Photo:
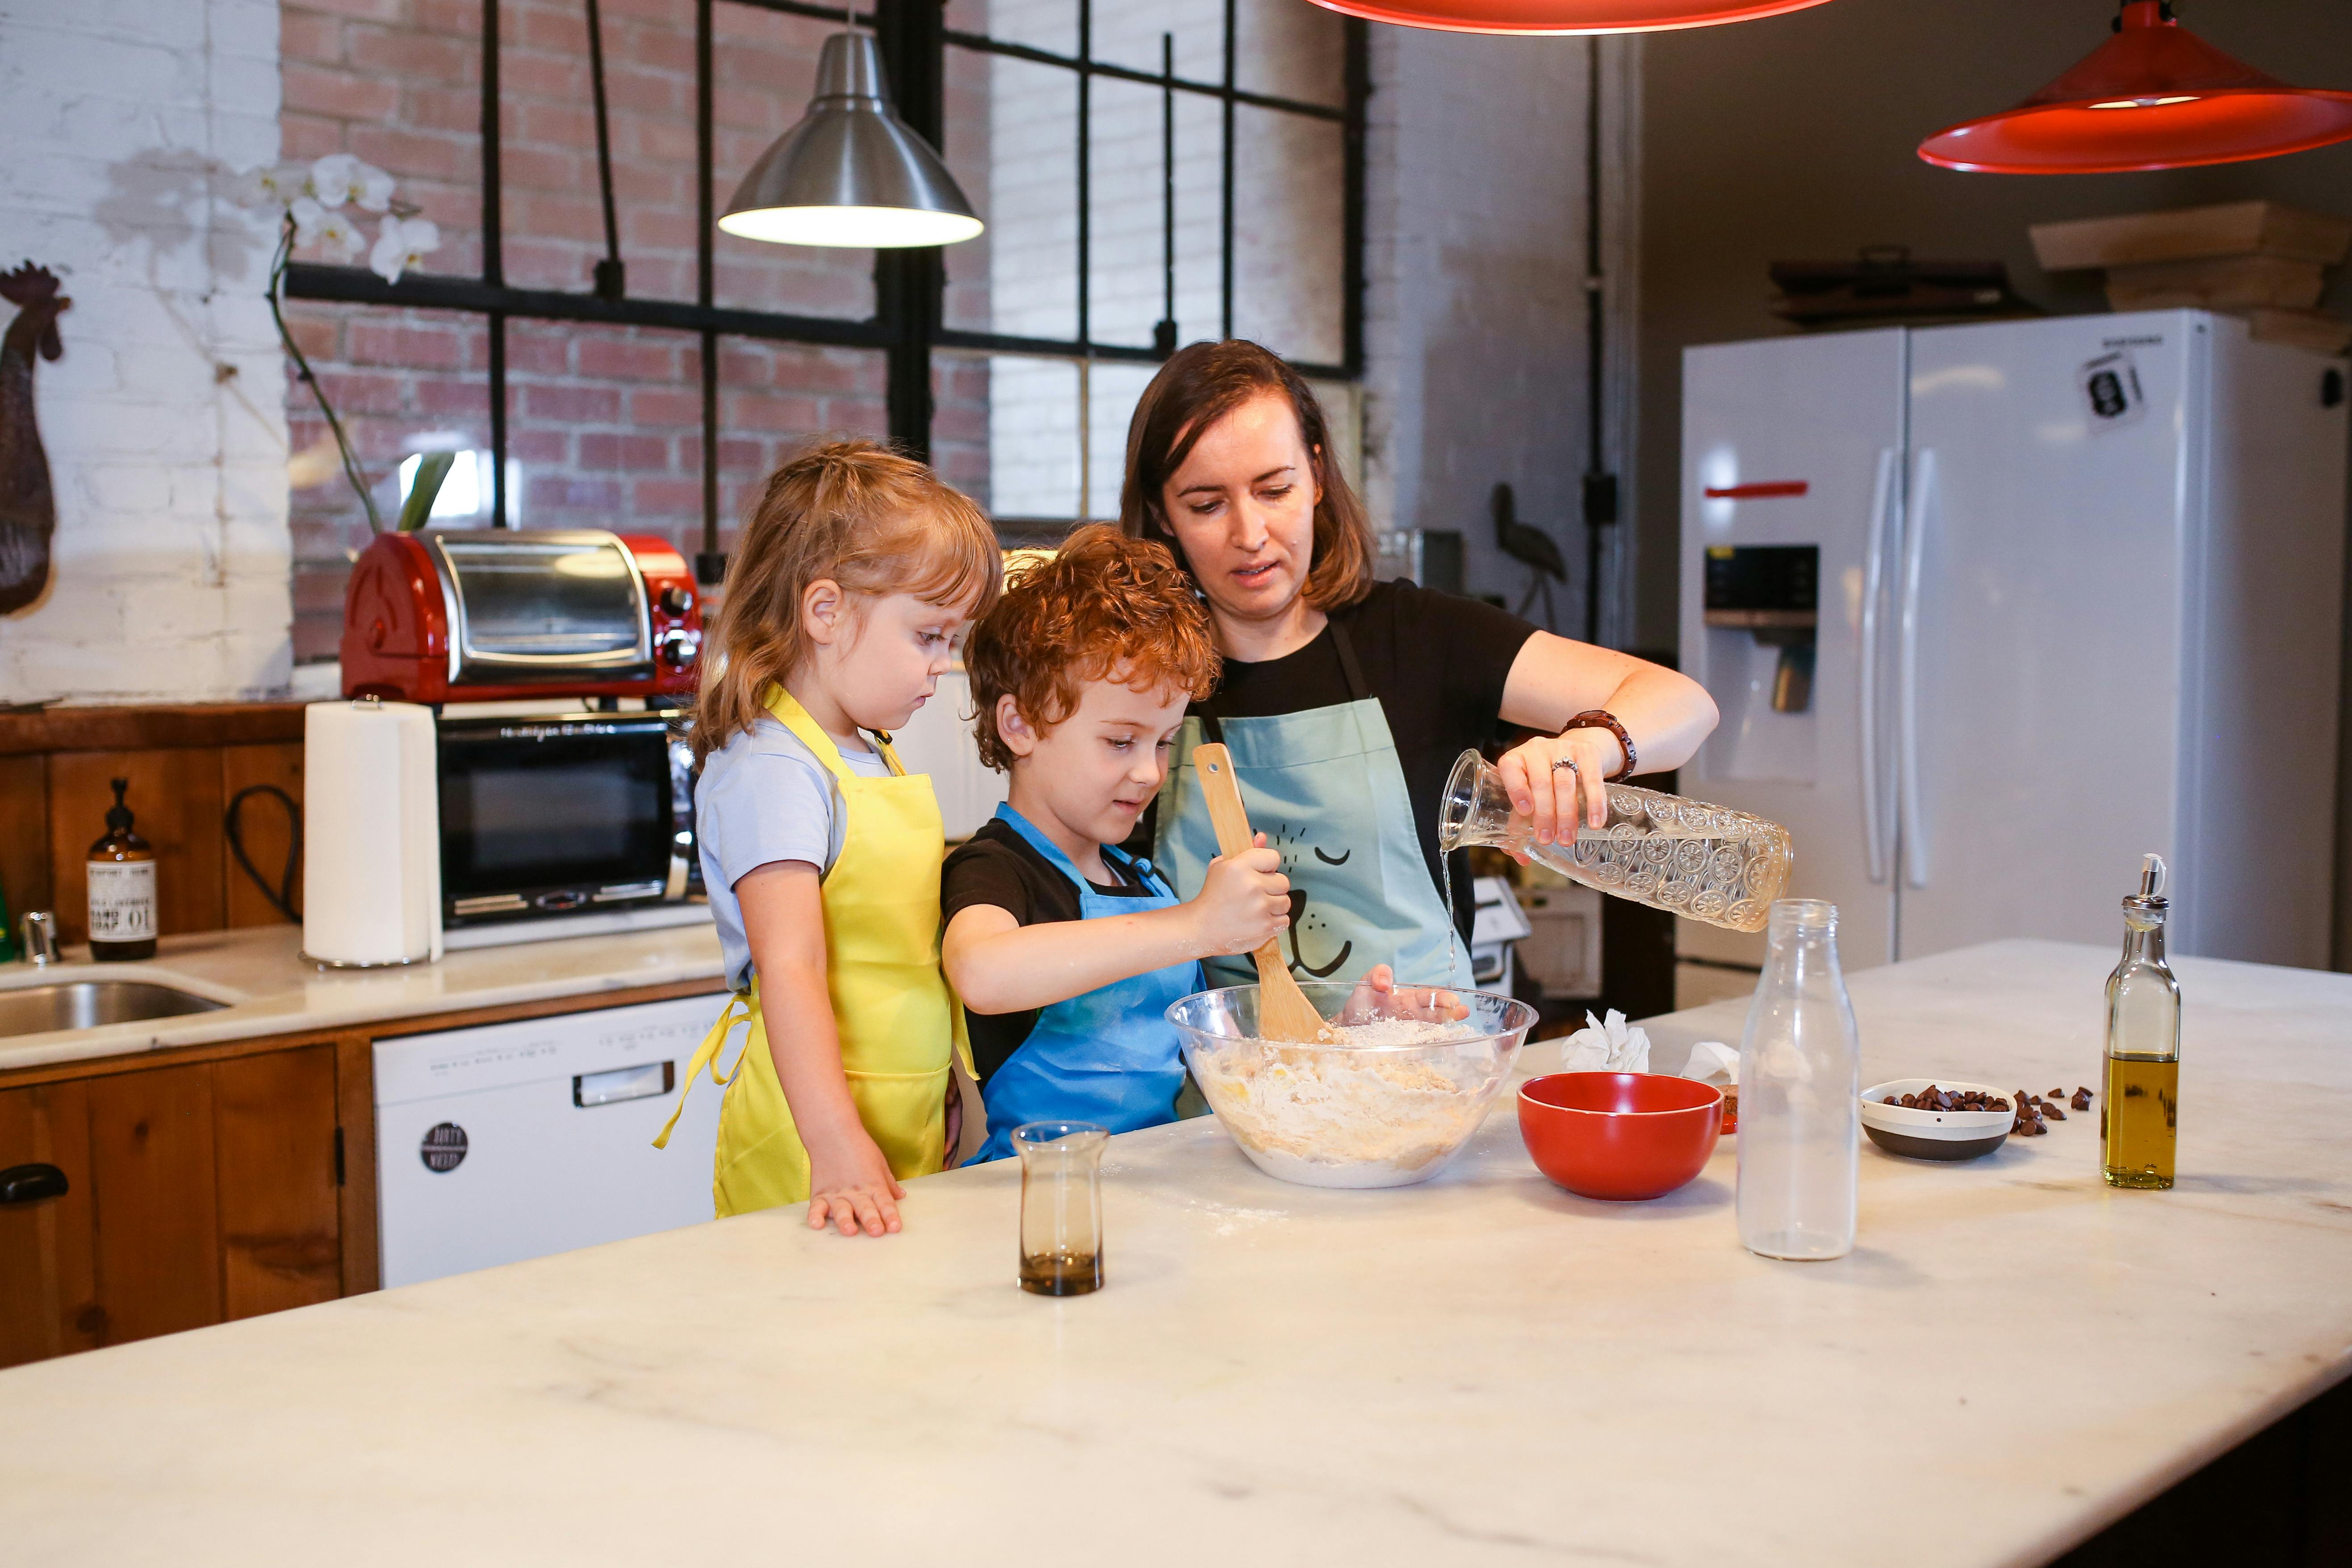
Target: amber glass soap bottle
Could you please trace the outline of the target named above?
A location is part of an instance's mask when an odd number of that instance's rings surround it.
[[[125,803],[129,780],[119,778],[110,781],[115,801],[106,815],[107,833],[91,845],[87,862],[89,920],[92,959],[102,962],[148,959],[156,952],[156,862],[151,845],[133,831],[133,815]]]

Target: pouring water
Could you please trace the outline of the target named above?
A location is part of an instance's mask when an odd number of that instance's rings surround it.
[[[1607,824],[1600,828],[1580,826],[1572,841],[1538,844],[1530,819],[1515,812],[1497,770],[1475,751],[1464,752],[1449,775],[1440,805],[1439,841],[1446,854],[1466,845],[1486,845],[1518,852],[1586,886],[1718,927],[1745,931],[1762,931],[1789,873],[1794,853],[1786,828],[1752,815],[1629,784],[1605,784],[1610,807]]]

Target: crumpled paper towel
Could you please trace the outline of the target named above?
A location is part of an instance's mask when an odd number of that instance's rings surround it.
[[[1738,1051],[1718,1041],[1701,1041],[1694,1044],[1681,1076],[1705,1082],[1720,1076],[1727,1085],[1737,1087],[1738,1076]]]
[[[1647,1073],[1651,1043],[1644,1028],[1628,1024],[1622,1011],[1611,1009],[1602,1019],[1587,1013],[1587,1027],[1567,1037],[1562,1042],[1561,1070],[1565,1072],[1598,1071]],[[1737,1085],[1738,1053],[1719,1041],[1696,1042],[1680,1076],[1704,1081],[1718,1077]]]
[[[1628,1024],[1621,1010],[1609,1009],[1604,1023],[1587,1011],[1588,1026],[1567,1037],[1562,1045],[1562,1070],[1568,1072],[1594,1071],[1647,1073],[1650,1042],[1645,1029]]]

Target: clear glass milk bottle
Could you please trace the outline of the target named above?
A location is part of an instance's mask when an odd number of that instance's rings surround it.
[[[1839,965],[1835,942],[1836,906],[1821,900],[1781,900],[1771,905],[1768,956],[1748,1015],[1740,1047],[1737,1209],[1740,1240],[1749,1250],[1775,1258],[1823,1261],[1850,1252],[1855,1237],[1859,1115],[1859,1048],[1857,1029]]]
[[[1572,842],[1537,844],[1531,819],[1515,813],[1498,771],[1474,749],[1459,756],[1440,799],[1439,841],[1445,853],[1465,845],[1488,845],[1518,852],[1586,886],[1712,925],[1745,931],[1761,931],[1792,863],[1792,847],[1784,827],[1752,815],[1633,785],[1608,784],[1609,818],[1601,829],[1580,825]]]

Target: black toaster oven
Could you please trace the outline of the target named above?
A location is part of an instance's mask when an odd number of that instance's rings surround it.
[[[698,891],[691,806],[690,751],[662,711],[440,719],[437,747],[444,922],[448,926],[680,901]]]

